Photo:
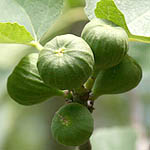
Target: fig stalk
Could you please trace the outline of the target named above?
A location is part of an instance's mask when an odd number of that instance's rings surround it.
[[[92,150],[92,147],[89,139],[85,144],[79,146],[79,150]]]
[[[43,50],[44,47],[43,47],[39,42],[33,41],[30,43],[28,44],[34,47],[39,51]]]

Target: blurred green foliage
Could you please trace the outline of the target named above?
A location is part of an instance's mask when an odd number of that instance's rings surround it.
[[[107,150],[136,150],[136,133],[134,129],[129,127],[115,127],[111,128],[104,128],[96,130],[93,135],[91,139],[92,142],[93,150],[102,150],[100,149]]]
[[[77,7],[81,7],[85,6],[85,1],[83,0],[67,0],[65,1],[67,6],[71,8]]]

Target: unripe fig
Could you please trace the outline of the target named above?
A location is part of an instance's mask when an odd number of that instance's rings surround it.
[[[39,75],[36,64],[37,64],[38,56],[38,54],[37,53],[33,53],[24,57],[15,68],[11,74],[8,78],[7,85],[7,89],[10,96],[13,99],[17,102],[23,105],[31,105],[39,103],[53,96],[58,96],[63,95],[63,92],[59,90],[48,86],[44,84]]]
[[[101,95],[108,94],[117,94],[126,92],[134,88],[138,85],[141,80],[142,76],[142,70],[141,68],[131,56],[126,55],[121,62],[121,63],[113,67],[99,72],[99,73],[96,79],[92,90],[93,94],[94,97],[96,98]]]
[[[84,27],[84,28],[81,35],[83,39],[87,42],[93,51],[95,59],[95,66],[93,67],[97,67],[100,69],[106,69],[116,65],[120,63],[123,58],[126,54],[128,50],[128,37],[126,33],[123,28],[122,28],[107,20],[104,20],[96,18],[92,20]]]
[[[87,79],[88,79],[92,72],[94,63],[94,57],[92,51],[86,42],[81,38],[74,35],[68,34],[67,35],[63,35],[59,36],[56,37],[46,44],[44,48],[40,53],[37,65],[38,67],[39,72],[43,80],[47,85],[51,85],[55,87],[63,90],[68,89],[72,89],[77,88],[84,84]]]
[[[64,145],[71,146],[77,146],[83,144],[88,140],[91,135],[93,131],[94,125],[92,116],[88,109],[84,106],[80,104],[76,103],[71,103],[66,105],[65,105],[62,107],[56,112],[54,117],[52,121],[51,128],[52,134],[56,140],[58,142]]]

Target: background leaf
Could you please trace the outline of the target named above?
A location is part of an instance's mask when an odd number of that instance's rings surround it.
[[[87,0],[88,3],[85,10],[86,10],[86,12],[89,16],[90,19],[94,18],[95,16],[96,15],[97,18],[101,18],[109,20],[122,27],[125,29],[131,41],[134,40],[132,41],[150,42],[150,33],[145,32],[147,31],[149,27],[148,27],[150,19],[149,11],[148,8],[150,8],[150,3],[149,6],[146,2],[144,3],[143,3],[142,7],[143,9],[144,7],[144,12],[141,12],[142,14],[137,13],[139,9],[141,9],[139,4],[136,0],[136,4],[138,4],[138,9],[137,8],[134,4],[133,0],[129,3],[127,1],[123,3],[118,0],[115,0],[115,1],[118,5],[116,6],[113,0],[102,0],[98,2],[98,4],[97,2],[97,0],[95,0],[95,3],[91,5],[93,5],[93,7],[95,7],[96,3],[97,3],[97,5],[96,9],[94,8],[88,7],[89,4],[90,6],[90,2]],[[126,21],[124,15],[117,7],[119,4],[119,8],[123,8],[125,13],[129,15],[126,15],[126,18],[129,18],[126,25]],[[95,9],[95,14],[91,13],[92,10]],[[133,6],[129,7],[131,2],[131,4]],[[132,33],[128,30],[131,29]],[[143,26],[147,28],[146,29],[144,28],[143,27]],[[145,10],[144,6],[145,7],[147,8]],[[128,29],[128,25],[130,28]],[[146,22],[144,21],[147,20]],[[90,14],[92,15],[89,15]]]
[[[27,14],[21,6],[16,2],[14,1],[16,0],[1,0],[0,5],[0,22],[6,23],[7,22],[12,22],[12,23],[16,22],[21,25],[25,26],[25,27],[31,34],[34,38],[36,37],[34,33],[34,29],[33,29],[31,21]]]
[[[20,24],[21,25],[25,26],[26,29],[31,33],[35,40],[35,41],[40,39],[42,36],[48,29],[53,23],[55,19],[59,16],[63,7],[63,0],[1,0],[0,7],[0,22],[16,22]]]
[[[33,40],[33,38],[29,32],[23,27],[25,26],[21,26],[16,23],[0,23],[0,43],[28,43]]]
[[[134,129],[126,127],[127,128],[123,127],[117,128],[118,127],[114,128],[109,128],[99,129],[95,131],[91,139],[92,144],[93,148],[93,150],[125,150],[135,150],[136,148],[136,131],[135,133]]]
[[[96,17],[95,14],[94,10],[95,10],[97,2],[99,2],[99,0],[91,0],[93,1],[89,0],[84,0],[86,1],[85,12],[86,14],[90,20]]]
[[[150,20],[150,1],[148,0],[121,0],[123,1],[118,0],[114,0],[115,3],[118,9],[124,14],[126,21],[126,22],[131,33],[135,35],[138,35],[150,37],[150,32],[149,28]]]

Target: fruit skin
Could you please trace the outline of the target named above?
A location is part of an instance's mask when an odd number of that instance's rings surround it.
[[[142,70],[141,68],[131,56],[126,55],[120,64],[106,70],[100,71],[95,81],[93,88],[92,87],[93,96],[96,98],[101,95],[108,94],[117,94],[126,92],[134,88],[138,85],[142,78]]]
[[[21,60],[17,66],[15,68],[11,74],[8,78],[7,85],[7,89],[10,96],[13,99],[18,103],[22,104],[23,105],[31,105],[39,103],[53,96],[58,96],[63,95],[63,92],[54,88],[48,86],[44,84],[39,75],[36,65],[38,57],[38,55],[37,53],[33,53],[31,54],[30,54],[21,59]]]
[[[89,45],[93,51],[95,59],[95,66],[93,67],[97,67],[100,69],[106,69],[116,65],[120,63],[123,58],[126,54],[128,50],[128,36],[124,30],[124,29],[107,20],[104,20],[96,18],[92,20],[87,24],[86,25],[83,30],[81,36]]]
[[[80,145],[84,143],[88,140],[91,135],[93,131],[94,125],[92,116],[88,109],[84,106],[78,103],[71,103],[66,105],[65,105],[62,107],[56,112],[54,117],[52,121],[51,128],[52,134],[56,140],[58,142],[64,145],[71,146],[76,146]]]
[[[92,72],[94,63],[94,57],[92,51],[87,43],[81,38],[74,35],[69,34],[65,35],[57,36],[45,45],[44,50],[41,51],[39,57],[37,65],[40,75],[45,83],[48,85],[51,85],[55,87],[63,90],[68,89],[72,90],[73,89],[78,88],[85,83],[86,80],[88,79]]]

